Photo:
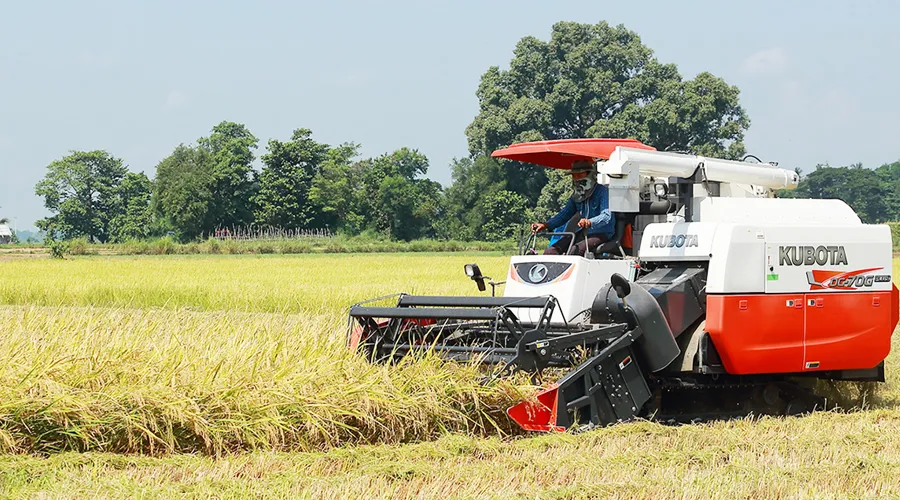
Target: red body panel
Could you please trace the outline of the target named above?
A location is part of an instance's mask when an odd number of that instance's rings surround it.
[[[822,370],[871,369],[886,358],[890,348],[891,335],[897,323],[898,311],[897,290],[895,286],[892,292],[868,292],[744,295],[711,295],[707,297],[707,314],[706,327],[727,371],[733,374],[791,373]]]
[[[706,329],[722,360],[726,371],[733,374],[779,373],[801,371],[803,359],[804,312],[802,305],[803,294],[779,295],[707,295],[707,310]]]
[[[891,324],[892,304],[891,292],[868,292],[864,293],[843,293],[807,294],[804,370],[872,369],[885,358],[890,351],[891,335],[895,325]]]

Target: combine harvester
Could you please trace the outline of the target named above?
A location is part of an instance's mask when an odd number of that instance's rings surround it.
[[[566,170],[578,161],[596,162],[601,181],[609,188],[609,205],[616,218],[616,235],[591,255],[539,256],[534,247],[538,234],[524,242],[511,261],[502,297],[413,296],[399,293],[394,307],[374,307],[372,300],[351,307],[350,348],[361,350],[375,362],[389,362],[414,351],[434,350],[448,359],[492,364],[494,377],[525,370],[540,380],[542,369],[562,368],[568,371],[534,398],[508,409],[508,415],[526,430],[548,431],[604,425],[640,416],[686,421],[722,415],[797,414],[822,406],[824,402],[809,389],[817,379],[884,382],[884,363],[898,319],[898,289],[892,284],[892,243],[888,226],[863,224],[850,207],[838,200],[774,199],[774,190],[796,188],[799,175],[771,164],[733,161],[662,152],[632,140],[584,139],[516,144],[492,156]],[[465,273],[483,290],[499,285],[482,275],[477,265],[466,265]],[[580,232],[570,231],[572,242],[584,237]]]

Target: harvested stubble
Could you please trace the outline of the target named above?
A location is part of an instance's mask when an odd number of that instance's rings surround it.
[[[509,427],[502,410],[518,395],[510,383],[483,388],[473,367],[445,365],[432,356],[394,367],[372,365],[347,351],[339,333],[346,324],[330,316],[305,316],[273,313],[193,312],[181,310],[6,306],[0,308],[0,422],[0,447],[6,451],[43,453],[71,450],[153,453],[196,452],[215,454],[241,449],[298,450],[319,449],[341,444],[406,441],[429,438],[448,432],[495,433]]]
[[[181,455],[156,458],[101,454],[61,454],[46,458],[0,455],[0,495],[60,498],[110,497],[247,498],[784,498],[883,498],[900,496],[900,418],[895,411],[879,410],[850,414],[820,413],[801,418],[766,418],[674,427],[645,422],[620,425],[580,435],[539,436],[511,441],[454,435],[423,444],[366,446],[309,453],[254,452],[217,458]]]

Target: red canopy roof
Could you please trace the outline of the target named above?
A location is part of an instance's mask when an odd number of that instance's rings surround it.
[[[492,157],[503,158],[560,169],[570,170],[574,161],[584,160],[608,159],[617,146],[652,150],[656,148],[647,146],[636,140],[630,139],[568,139],[522,143],[512,145],[507,148],[494,151]]]

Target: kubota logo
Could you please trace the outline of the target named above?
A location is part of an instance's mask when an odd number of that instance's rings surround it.
[[[779,265],[783,266],[820,265],[846,265],[848,262],[845,250],[843,246],[819,246],[815,247],[811,246],[779,246]]]
[[[694,234],[682,234],[678,235],[663,235],[651,237],[650,248],[671,248],[694,247],[698,247],[699,245],[698,236]]]
[[[543,281],[546,277],[548,273],[548,270],[546,266],[542,264],[535,264],[531,269],[528,274],[529,278],[532,283],[539,283]]]
[[[866,274],[875,271],[881,270],[884,268],[869,268],[859,270],[846,272],[840,271],[818,270],[808,271],[807,274],[810,290],[834,289],[847,290],[854,290],[860,288],[871,287],[876,283],[883,283],[891,281],[891,275],[876,275]]]

